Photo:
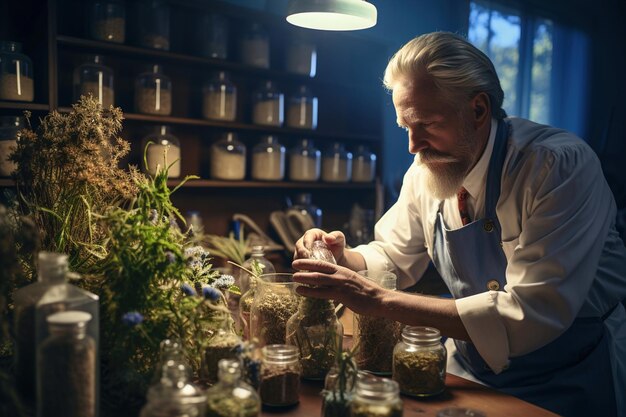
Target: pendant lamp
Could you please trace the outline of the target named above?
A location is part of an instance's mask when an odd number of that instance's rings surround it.
[[[377,23],[377,11],[375,6],[364,0],[290,0],[288,6],[286,20],[293,25],[311,29],[338,31],[344,31],[364,29],[372,27]]]

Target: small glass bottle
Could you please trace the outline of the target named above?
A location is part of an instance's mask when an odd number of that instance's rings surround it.
[[[198,19],[197,34],[197,42],[199,46],[199,53],[203,56],[216,59],[228,59],[229,29],[229,19],[222,15],[215,13],[205,13]]]
[[[109,68],[103,65],[103,57],[100,55],[90,55],[84,63],[75,69],[73,77],[74,91],[74,101],[78,101],[82,95],[86,95],[91,94],[99,103],[105,109],[114,104],[114,78],[113,71]]]
[[[447,355],[446,348],[441,342],[440,330],[431,327],[413,326],[406,326],[402,332],[402,340],[395,346],[393,354],[393,380],[397,381],[403,394],[419,397],[427,397],[437,395],[445,389],[445,382]]]
[[[284,119],[284,95],[276,87],[272,81],[266,81],[255,93],[253,99],[253,123],[261,125],[278,126],[282,126]]]
[[[271,135],[267,135],[253,148],[252,165],[252,178],[256,180],[279,181],[284,178],[285,166],[285,147],[280,144],[275,136]]]
[[[352,182],[372,182],[375,177],[377,156],[369,150],[367,146],[363,145],[359,145],[353,156],[352,171]]]
[[[168,51],[170,48],[170,7],[164,0],[140,0],[136,5],[138,19],[136,27],[137,35],[136,41],[137,45],[143,47]]]
[[[168,360],[159,367],[158,378],[151,386],[148,390],[147,397],[147,402],[141,411],[139,417],[204,417],[206,402],[206,397],[199,388],[195,386],[188,381],[188,370],[184,364],[173,360]]]
[[[231,82],[227,73],[223,71],[219,71],[213,75],[214,76],[203,85],[203,102],[202,113],[204,118],[211,120],[233,121],[236,119],[237,97],[237,87]]]
[[[392,380],[383,378],[375,377],[361,372],[358,376],[356,384],[355,394],[350,406],[350,417],[402,417],[403,413],[403,404],[400,395],[398,383]]]
[[[87,324],[92,320],[92,316],[88,313],[80,311],[66,311],[49,315],[47,319],[49,336],[38,346],[37,353],[37,417],[55,417],[59,416],[76,417],[95,417],[97,402],[97,339],[87,332]]]
[[[160,342],[159,361],[155,367],[155,373],[152,382],[154,384],[158,383],[163,375],[163,367],[171,361],[177,364],[185,364],[184,354],[180,343],[169,339],[165,339]]]
[[[256,391],[250,386],[241,381],[241,376],[242,372],[240,362],[236,360],[223,359],[219,361],[219,382],[214,386],[207,390],[206,394],[207,400],[206,417],[224,417],[228,416],[247,417],[258,417],[261,407],[260,399]]]
[[[8,157],[16,150],[19,131],[25,127],[25,120],[23,117],[11,116],[0,116],[0,177],[10,177],[13,172],[17,169],[17,165],[15,162],[8,160]]]
[[[257,275],[267,274],[271,274],[275,273],[275,269],[273,265],[265,256],[264,247],[260,245],[256,245],[252,247],[250,256],[241,266],[246,269],[240,269],[238,275],[237,282],[240,288],[242,295],[239,301],[239,310],[244,339],[249,340],[250,330],[250,314],[253,301],[255,297],[257,286]],[[253,272],[254,275],[249,274],[246,270]]]
[[[322,210],[316,206],[312,202],[312,198],[310,193],[298,193],[295,198],[294,205],[289,209],[299,211],[310,216],[314,223],[315,227],[321,228],[322,222]]]
[[[210,168],[211,178],[222,180],[244,180],[246,171],[246,146],[238,140],[236,134],[232,132],[227,132],[222,138],[211,146],[211,161]]]
[[[306,139],[302,139],[299,144],[290,150],[289,161],[289,178],[293,181],[315,181],[319,180],[321,172],[321,153],[318,149],[314,147],[313,141]]]
[[[262,403],[269,406],[274,406],[281,407],[294,405],[299,402],[299,396],[300,380],[302,371],[296,346],[275,344],[266,346],[262,348],[262,355],[260,393]]]
[[[11,41],[0,41],[0,100],[7,100],[32,102],[34,98],[33,66],[32,61],[29,57],[22,53],[22,43]]]
[[[296,128],[309,129],[317,129],[318,107],[318,98],[314,96],[309,88],[303,85],[299,87],[297,92],[288,99],[287,120],[287,126]]]
[[[257,339],[259,347],[274,344],[286,344],[286,327],[288,319],[295,314],[298,308],[298,297],[295,291],[296,284],[293,280],[293,274],[288,273],[262,274],[257,280],[257,290],[251,307],[250,320],[250,339]]]
[[[126,10],[124,0],[92,0],[89,6],[89,33],[92,38],[98,40],[119,43],[124,43],[125,39]]]
[[[163,74],[161,65],[156,64],[150,66],[147,71],[141,74],[136,78],[135,85],[135,108],[138,113],[160,115],[170,115],[172,108],[172,84],[170,78]]]
[[[322,173],[321,177],[324,182],[349,182],[351,177],[352,167],[352,153],[347,151],[342,143],[335,142],[329,150],[324,155],[322,159]]]
[[[168,178],[178,178],[181,174],[181,149],[180,142],[176,136],[172,135],[169,127],[165,125],[161,125],[156,128],[155,132],[145,137],[142,142],[142,149],[145,151],[146,163],[147,161],[146,172],[153,176],[157,175],[157,169],[164,169],[169,166],[168,173]]]
[[[288,72],[299,74],[311,77],[315,77],[317,64],[317,53],[315,44],[302,36],[293,37],[288,44],[286,52],[286,63],[285,67]]]
[[[268,69],[270,66],[270,48],[269,35],[263,26],[257,23],[253,23],[243,32],[239,41],[241,62],[247,65]]]

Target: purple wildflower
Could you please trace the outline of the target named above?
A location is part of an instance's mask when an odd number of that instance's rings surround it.
[[[193,296],[197,295],[196,291],[195,290],[192,286],[187,283],[183,283],[181,286],[181,288],[184,294],[188,296]]]
[[[204,286],[202,289],[203,296],[207,299],[214,302],[218,300],[222,297],[222,293],[217,289],[213,287],[209,286]]]
[[[140,313],[136,311],[131,311],[133,312],[128,312],[123,315],[122,318],[123,323],[131,327],[133,327],[142,323],[144,319],[143,315]]]
[[[224,274],[214,281],[212,285],[216,288],[223,290],[227,289],[234,285],[235,284],[235,280],[233,276]]]

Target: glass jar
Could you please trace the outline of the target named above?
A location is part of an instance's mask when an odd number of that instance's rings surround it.
[[[18,42],[8,41],[0,41],[0,100],[7,100],[32,102],[34,98],[34,88],[33,65],[31,59],[22,53],[22,44]]]
[[[200,374],[203,380],[211,384],[218,380],[218,362],[222,359],[238,359],[237,347],[241,344],[241,340],[229,325],[225,325],[223,328],[218,330],[206,343],[206,347],[203,354]]]
[[[349,415],[350,405],[353,398],[357,375],[357,369],[355,363],[349,359],[340,368],[336,363],[327,374],[325,380],[324,389],[322,392],[323,400],[321,417],[344,417]]]
[[[95,417],[97,402],[97,336],[87,332],[87,323],[93,320],[91,314],[80,311],[66,311],[53,314],[47,317],[48,335],[37,348],[37,417],[54,417],[58,416],[77,417]]]
[[[335,142],[329,150],[324,155],[322,159],[322,172],[321,177],[323,181],[330,182],[349,182],[351,177],[352,167],[352,153],[347,151],[342,143]]]
[[[308,129],[317,129],[318,105],[318,98],[314,96],[309,88],[303,85],[299,87],[297,92],[289,98],[287,113],[287,125],[290,127]]]
[[[402,340],[395,346],[393,354],[393,379],[397,381],[403,394],[420,397],[427,397],[439,394],[445,389],[445,382],[447,355],[446,348],[441,342],[440,330],[431,327],[413,326],[406,326],[402,332]]]
[[[244,144],[237,140],[237,135],[232,132],[227,132],[222,139],[214,143],[211,147],[211,161],[210,168],[211,178],[222,180],[242,180],[245,178],[246,164],[246,148]]]
[[[270,66],[270,55],[269,34],[261,24],[257,23],[253,23],[243,32],[239,41],[240,51],[240,58],[242,63],[248,65],[256,67],[268,69]]]
[[[359,145],[353,156],[352,173],[352,182],[371,182],[375,179],[376,160],[377,158],[375,154],[369,151],[368,147],[364,145]]]
[[[309,215],[313,221],[315,227],[321,228],[322,222],[322,210],[312,203],[311,193],[300,193],[296,195],[294,200],[294,204],[289,210],[295,210],[305,214]]]
[[[299,144],[290,150],[289,161],[289,178],[293,181],[315,181],[319,180],[321,172],[321,152],[316,148],[314,146],[312,141],[308,139],[302,139]]]
[[[234,121],[236,119],[237,97],[237,87],[231,82],[227,73],[223,71],[219,71],[209,80],[203,85],[203,105],[202,109],[203,117],[210,120]]]
[[[137,9],[136,40],[137,45],[143,47],[168,51],[170,48],[170,8],[166,1],[160,0],[140,0],[136,5]]]
[[[163,367],[171,361],[177,364],[185,364],[184,352],[180,343],[169,339],[165,339],[160,342],[159,349],[159,361],[155,367],[155,372],[152,381],[153,384],[157,384],[162,378],[164,371]]]
[[[206,417],[228,417],[232,416],[243,417],[258,417],[260,412],[261,406],[260,398],[254,389],[241,381],[241,376],[242,372],[240,362],[237,360],[224,359],[219,361],[219,382],[214,386],[207,390],[206,394],[207,400]]]
[[[49,335],[48,330],[47,317],[52,314],[68,310],[79,310],[90,314],[93,319],[89,323],[88,334],[93,335],[97,344],[99,300],[98,296],[67,283],[67,277],[69,273],[68,256],[63,254],[48,252],[39,252],[37,261],[38,281],[16,290],[14,294],[15,364],[16,385],[25,398],[34,399],[36,389],[35,385],[36,377],[36,348]]]
[[[253,100],[253,123],[261,125],[278,126],[282,126],[284,119],[284,95],[278,91],[276,87],[272,81],[266,81],[254,95]]]
[[[355,394],[350,406],[350,417],[402,417],[403,413],[403,404],[400,395],[398,383],[392,380],[383,378],[376,377],[360,372],[357,379],[356,385]]]
[[[251,307],[250,320],[250,339],[256,338],[260,347],[272,344],[286,344],[286,325],[289,318],[295,314],[298,308],[298,297],[295,292],[296,283],[294,282],[290,273],[262,274],[257,280],[257,290]]]
[[[11,116],[0,116],[0,177],[10,177],[13,172],[17,169],[17,164],[14,162],[9,160],[8,158],[16,149],[19,136],[19,131],[25,127],[25,120],[23,117]]]
[[[145,137],[142,142],[142,148],[145,152],[146,164],[146,172],[152,176],[157,175],[158,171],[168,167],[168,178],[178,178],[181,174],[181,149],[180,142],[176,136],[172,135],[169,126],[161,125],[156,128],[155,132]]]
[[[282,345],[276,344],[266,346],[262,349],[262,353],[260,395],[262,403],[269,406],[290,406],[299,402],[300,379],[302,370],[299,361],[298,353],[296,347],[291,345]]]
[[[275,273],[275,269],[273,265],[264,255],[264,247],[260,245],[254,245],[251,250],[251,256],[241,265],[246,269],[241,269],[238,275],[238,282],[242,295],[239,301],[239,313],[244,339],[249,340],[250,336],[250,315],[253,302],[256,294],[257,286],[257,276],[264,274],[271,274]],[[253,274],[248,273],[247,271],[253,272]]]
[[[253,148],[252,165],[252,178],[258,180],[279,181],[284,178],[285,166],[285,147],[278,142],[276,136],[271,135],[267,135]]]
[[[199,47],[199,53],[203,56],[216,59],[228,59],[229,29],[229,21],[227,17],[216,13],[203,13],[197,21],[197,43]]]
[[[354,313],[353,318],[354,345],[360,346],[355,355],[355,359],[359,369],[380,375],[391,375],[394,347],[401,338],[402,325],[398,322],[381,317],[367,316]],[[374,282],[385,289],[396,290],[397,277],[393,272],[385,271],[364,270],[357,273]]]
[[[148,389],[147,398],[147,402],[141,411],[139,417],[204,417],[206,402],[206,397],[199,388],[195,386],[188,381],[188,371],[184,364],[173,360],[165,362],[160,368],[158,380]]]
[[[135,108],[138,113],[160,115],[170,115],[172,108],[172,86],[170,78],[163,74],[161,65],[156,64],[150,66],[147,71],[141,74],[136,78],[135,85]]]
[[[316,73],[317,55],[315,44],[300,35],[291,39],[287,46],[286,55],[286,63],[285,67],[288,72],[299,74],[311,77],[315,77]]]
[[[125,38],[126,9],[124,0],[92,0],[89,6],[89,15],[88,19],[89,25],[89,33],[92,38],[98,40],[119,43],[124,43]]]
[[[74,101],[78,101],[82,95],[86,95],[91,94],[99,103],[104,108],[114,105],[114,76],[111,69],[103,65],[103,57],[100,55],[90,55],[84,63],[75,69],[73,77],[74,93]]]

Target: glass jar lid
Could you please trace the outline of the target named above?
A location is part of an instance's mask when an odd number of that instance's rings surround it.
[[[262,348],[262,351],[264,362],[277,365],[282,364],[287,364],[299,361],[299,354],[296,346],[283,344],[271,344],[273,345],[268,345]]]
[[[408,344],[429,345],[439,343],[441,339],[441,335],[439,330],[435,328],[431,327],[421,326],[406,326],[402,332],[402,337],[404,342]]]

